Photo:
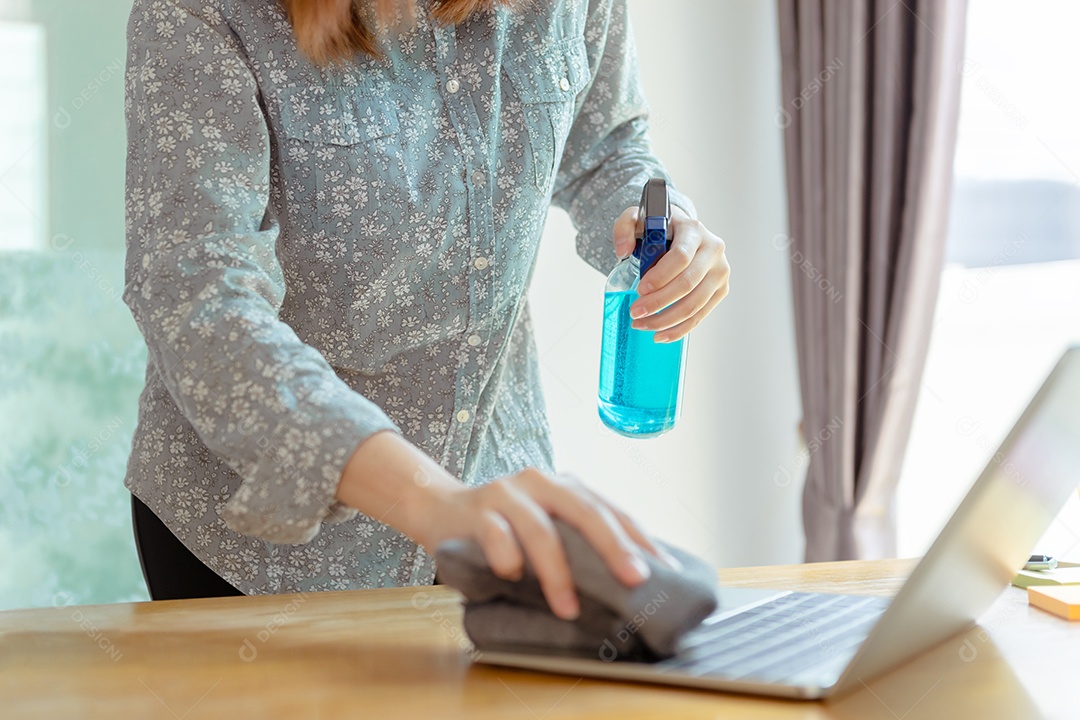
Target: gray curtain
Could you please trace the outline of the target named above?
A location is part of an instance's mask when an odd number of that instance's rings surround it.
[[[964,0],[779,0],[783,106],[777,118],[784,130],[790,231],[786,246],[791,256],[801,391],[809,462],[803,498],[807,561],[895,556],[895,489],[919,391],[941,271],[958,109],[966,6]]]

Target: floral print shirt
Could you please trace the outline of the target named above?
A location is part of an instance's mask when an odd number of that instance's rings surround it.
[[[578,254],[601,272],[613,268],[612,222],[637,199],[647,178],[666,174],[651,152],[625,0],[554,0],[483,12],[455,28],[434,23],[423,0],[414,18],[384,32],[384,56],[319,69],[298,53],[284,10],[273,0],[135,0],[128,30],[126,113],[128,133],[126,301],[146,341],[150,354],[125,486],[148,505],[198,558],[246,594],[430,584],[434,571],[431,557],[406,537],[334,500],[340,473],[357,445],[377,431],[396,430],[468,484],[482,483],[532,466],[552,470],[553,460],[525,298],[549,204],[567,209],[578,229]]]

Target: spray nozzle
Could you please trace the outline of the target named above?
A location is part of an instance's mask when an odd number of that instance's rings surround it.
[[[637,243],[633,254],[639,261],[639,277],[643,277],[651,266],[670,249],[670,220],[671,216],[670,203],[666,181],[662,178],[652,178],[645,184],[640,202],[636,234]]]

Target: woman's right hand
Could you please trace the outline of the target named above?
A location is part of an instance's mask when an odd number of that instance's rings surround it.
[[[648,577],[649,568],[642,554],[648,552],[675,568],[679,562],[653,544],[631,519],[570,475],[551,476],[532,468],[478,487],[466,487],[426,455],[395,432],[379,432],[361,443],[347,464],[337,491],[338,500],[399,530],[434,553],[439,544],[448,539],[473,539],[480,545],[494,574],[514,581],[522,576],[526,557],[534,569],[551,610],[562,619],[574,619],[580,610],[567,558],[551,518],[558,517],[577,529],[603,558],[616,578],[628,586],[638,585]]]
[[[427,526],[417,540],[431,552],[444,540],[455,538],[472,538],[480,545],[493,572],[501,577],[515,581],[521,577],[526,556],[534,568],[549,606],[556,615],[565,619],[574,619],[580,610],[567,560],[552,518],[561,518],[581,532],[604,560],[618,580],[629,586],[635,586],[648,579],[649,569],[642,552],[660,553],[633,521],[587,488],[579,480],[567,475],[551,476],[534,469],[527,469],[519,473],[479,487],[441,487],[431,492]]]

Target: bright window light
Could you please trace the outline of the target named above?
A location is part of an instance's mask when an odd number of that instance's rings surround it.
[[[1080,134],[1076,130],[1080,96],[1073,91],[1075,68],[1080,67],[1080,46],[1072,38],[1080,21],[1080,5],[1072,0],[1042,0],[1036,3],[1016,3],[1010,0],[970,0],[965,60],[957,70],[964,76],[947,255],[924,380],[898,494],[899,555],[912,556],[924,553],[1067,345],[1080,342]],[[1080,500],[1074,495],[1034,552],[1080,559]]]
[[[45,31],[40,24],[0,21],[0,250],[38,249],[43,246],[46,229],[45,172],[47,131],[45,117]]]

